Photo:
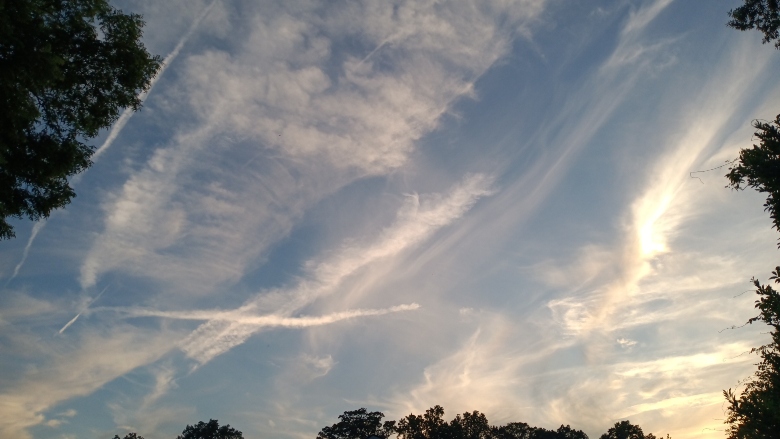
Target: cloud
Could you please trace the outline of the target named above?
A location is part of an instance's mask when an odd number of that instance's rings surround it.
[[[46,220],[44,219],[36,222],[32,229],[31,234],[25,247],[23,251],[23,254],[21,259],[14,269],[12,276],[6,282],[5,286],[7,287],[10,282],[17,276],[21,268],[24,264],[28,256],[31,247],[37,235],[40,231],[46,224]]]
[[[208,310],[204,311],[163,311],[135,308],[96,308],[91,311],[93,313],[97,312],[112,311],[122,314],[129,318],[138,317],[156,317],[181,320],[207,320],[211,322],[224,322],[261,328],[268,327],[281,327],[302,328],[329,324],[348,319],[367,316],[377,316],[392,313],[419,309],[419,304],[411,303],[383,309],[363,309],[349,310],[322,316],[308,316],[286,317],[275,315],[251,315],[240,309],[231,311]]]
[[[715,395],[751,366],[742,358],[733,358],[749,346],[746,335],[738,342],[729,339],[694,345],[674,337],[698,331],[714,336],[726,320],[740,320],[748,307],[725,301],[746,266],[760,259],[760,249],[750,256],[730,257],[724,248],[735,244],[724,232],[713,233],[711,214],[722,206],[720,187],[691,186],[688,173],[722,156],[724,132],[745,101],[752,99],[745,86],[766,73],[768,58],[756,59],[756,69],[746,73],[743,68],[756,53],[741,44],[716,64],[713,76],[685,93],[671,86],[665,106],[672,113],[641,123],[659,127],[653,138],[644,139],[632,131],[631,146],[617,165],[633,178],[617,182],[627,201],[615,222],[620,226],[598,225],[610,238],[583,239],[580,249],[571,250],[571,244],[554,241],[543,244],[557,258],[549,265],[536,263],[534,277],[544,282],[544,292],[534,293],[517,286],[518,302],[527,303],[528,309],[507,311],[504,320],[523,315],[523,332],[509,323],[491,325],[480,318],[478,330],[455,350],[426,367],[420,382],[399,392],[392,405],[394,413],[418,412],[444,400],[456,410],[484,409],[491,421],[520,420],[549,428],[568,422],[591,433],[605,430],[619,415],[653,428],[667,424],[672,435],[713,426],[720,406],[713,404]],[[551,135],[555,161],[546,157],[472,216],[480,218],[479,228],[507,237],[496,230],[515,227],[531,205],[550,201],[551,184],[559,180],[575,152],[592,138],[616,109],[624,108],[646,65],[666,62],[657,50],[636,51],[644,28],[671,2],[654,2],[651,10],[631,17],[614,53],[603,62],[599,75],[610,69],[608,80],[598,76],[583,82],[589,86],[571,94],[561,117],[580,124],[551,124],[561,130]],[[637,150],[653,150],[655,164],[636,173],[640,166],[627,162],[648,159]],[[674,407],[689,407],[690,426],[672,416]],[[536,309],[530,297],[547,296],[546,309]],[[563,210],[574,219],[557,224],[577,224],[578,211]],[[773,242],[768,233],[749,242]],[[510,200],[516,208],[505,209]]]
[[[673,62],[673,55],[669,54],[671,44],[675,42],[677,38],[667,38],[655,43],[648,43],[644,32],[650,23],[654,21],[662,11],[668,7],[675,0],[657,0],[632,12],[622,28],[619,43],[606,63],[601,66],[601,72],[613,71],[637,63],[646,69],[656,66],[663,66]]]
[[[177,337],[170,333],[146,330],[124,325],[117,325],[106,332],[90,330],[81,331],[75,345],[63,350],[58,341],[50,340],[46,343],[37,338],[37,354],[44,359],[37,367],[32,368],[11,386],[0,393],[0,407],[5,416],[0,419],[0,436],[26,439],[31,437],[26,428],[45,422],[44,412],[56,404],[74,397],[88,395],[112,380],[140,366],[153,362],[174,347]],[[63,416],[69,415],[67,410]]]
[[[347,246],[328,258],[318,263],[310,263],[310,274],[289,290],[279,290],[261,294],[237,310],[240,319],[233,320],[235,314],[231,313],[229,318],[225,319],[220,316],[200,326],[182,345],[184,352],[202,364],[240,344],[264,326],[279,326],[302,327],[328,323],[362,315],[375,315],[415,308],[417,304],[391,308],[386,310],[366,310],[344,311],[320,317],[291,317],[294,313],[321,297],[334,293],[347,278],[357,275],[362,268],[381,261],[387,264],[389,259],[398,255],[428,238],[436,231],[460,218],[481,198],[492,193],[491,179],[483,175],[472,175],[445,194],[426,197],[414,197],[399,213],[396,222],[381,233],[376,240],[365,246]],[[242,314],[253,311],[272,312],[272,316],[248,317]]]
[[[510,50],[513,33],[540,12],[543,1],[526,1],[518,4],[488,3],[438,4],[434,2],[404,2],[322,9],[319,3],[246,6],[241,22],[252,28],[234,51],[205,48],[181,56],[181,83],[157,98],[183,104],[174,116],[197,121],[182,127],[129,177],[121,189],[106,196],[104,230],[97,236],[81,267],[81,287],[90,289],[104,272],[115,270],[159,281],[170,291],[204,295],[241,278],[273,244],[284,238],[308,208],[356,179],[395,172],[408,161],[417,140],[437,126],[441,118],[458,99],[473,95],[473,82]]]
[[[161,67],[155,76],[152,78],[146,91],[139,94],[138,98],[143,103],[166,70],[179,54],[183,47],[192,36],[202,21],[211,11],[217,2],[217,0],[213,0],[196,18],[186,33],[180,39],[174,48],[162,61]],[[132,108],[127,108],[122,113],[118,119],[111,128],[106,138],[99,148],[97,148],[91,158],[94,163],[113,143],[119,135],[124,127],[135,112]]]

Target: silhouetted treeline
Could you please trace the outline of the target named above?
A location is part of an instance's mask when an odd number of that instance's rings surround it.
[[[468,412],[456,416],[448,422],[444,418],[444,409],[437,404],[420,415],[410,414],[397,421],[382,421],[384,414],[380,412],[369,412],[364,408],[346,412],[339,416],[339,422],[321,430],[316,439],[367,439],[373,437],[384,439],[394,437],[401,439],[588,439],[587,434],[568,425],[562,425],[556,430],[534,427],[522,422],[512,422],[498,426],[490,424],[486,416],[478,411]],[[605,433],[599,439],[656,439],[653,434],[645,435],[640,427],[627,421],[623,421],[616,424]]]
[[[752,282],[756,288],[758,299],[755,303],[758,315],[748,320],[750,324],[760,322],[769,325],[771,340],[768,344],[750,350],[761,357],[754,376],[745,383],[741,394],[732,390],[724,391],[727,402],[727,434],[729,439],[775,439],[780,437],[780,291],[753,278]],[[756,144],[751,148],[742,148],[738,158],[734,160],[727,176],[731,188],[737,190],[751,188],[767,195],[764,207],[772,219],[774,228],[780,232],[780,114],[772,121],[754,121]],[[776,0],[745,0],[741,6],[728,12],[731,20],[726,24],[741,31],[756,29],[763,34],[763,43],[774,42],[775,48],[780,49],[780,2]],[[777,266],[769,279],[780,284],[780,266]]]
[[[200,422],[196,424],[186,426],[181,435],[177,436],[177,439],[244,439],[242,432],[233,428],[228,424],[220,426],[217,420],[211,419],[208,423]],[[135,433],[129,433],[121,439],[145,439]],[[120,439],[119,435],[115,435],[114,439]]]
[[[409,414],[398,421],[383,421],[384,416],[383,412],[369,412],[364,408],[352,411],[346,411],[338,417],[340,422],[323,428],[316,439],[388,439],[393,437],[399,439],[588,439],[588,435],[567,425],[562,425],[556,430],[534,427],[522,422],[512,422],[498,426],[490,425],[485,415],[477,411],[463,413],[448,422],[444,420],[444,409],[437,404],[420,415]],[[226,425],[220,427],[217,420],[212,419],[207,423],[202,422],[192,425],[188,425],[177,439],[244,439],[242,432]],[[632,424],[626,420],[616,424],[598,439],[657,439],[653,434],[645,435],[640,427]],[[129,433],[122,438],[117,435],[113,439],[145,439],[135,433]]]

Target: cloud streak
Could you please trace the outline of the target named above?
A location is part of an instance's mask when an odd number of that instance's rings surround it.
[[[32,229],[31,234],[25,247],[23,251],[22,257],[19,262],[15,267],[12,276],[6,282],[5,286],[7,287],[10,282],[17,276],[20,270],[24,264],[29,254],[32,245],[37,235],[40,231],[46,225],[46,220],[40,220],[35,223]]]
[[[374,242],[366,246],[354,246],[345,248],[325,261],[313,265],[309,279],[301,280],[293,289],[267,292],[259,295],[236,311],[239,315],[254,310],[273,312],[273,316],[250,318],[250,323],[243,323],[243,316],[238,321],[223,318],[208,321],[195,330],[182,344],[182,348],[187,355],[203,364],[245,341],[267,322],[269,326],[275,325],[304,326],[322,321],[326,323],[333,319],[351,318],[352,314],[338,313],[329,317],[292,318],[293,314],[318,299],[336,292],[348,278],[359,275],[362,268],[379,262],[390,263],[392,258],[421,243],[437,230],[455,221],[467,212],[480,198],[491,194],[492,179],[483,175],[472,175],[454,187],[447,194],[428,197],[415,197],[399,213],[396,223],[384,230]],[[364,311],[355,311],[357,316]]]
[[[420,304],[413,303],[399,305],[382,309],[356,309],[333,313],[321,316],[306,316],[286,317],[278,315],[248,315],[240,310],[223,311],[217,310],[189,311],[164,311],[136,308],[109,308],[105,307],[92,309],[89,313],[97,313],[109,311],[117,313],[126,318],[147,317],[157,317],[166,319],[223,322],[233,323],[260,328],[273,327],[303,328],[324,325],[361,317],[386,315],[392,313],[416,310],[420,308]]]
[[[139,100],[143,103],[149,95],[156,84],[179,54],[181,50],[197,29],[200,24],[213,8],[218,0],[213,0],[197,17],[193,22],[188,30],[178,42],[174,48],[163,60],[160,69],[150,82],[148,89],[138,95]],[[111,128],[106,138],[99,148],[95,151],[91,158],[93,162],[98,160],[101,155],[105,153],[114,142],[135,112],[132,108],[127,108],[122,113],[118,119]]]

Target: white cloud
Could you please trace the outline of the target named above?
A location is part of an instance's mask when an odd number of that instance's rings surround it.
[[[192,294],[207,294],[219,286],[237,281],[273,243],[284,237],[307,207],[359,177],[390,173],[406,163],[417,139],[437,126],[438,120],[458,98],[471,95],[473,82],[509,50],[513,31],[540,12],[542,1],[526,1],[519,4],[408,2],[323,9],[315,2],[245,10],[252,27],[241,48],[234,51],[205,50],[179,55],[185,68],[180,88],[158,99],[186,100],[198,121],[197,128],[177,134],[129,178],[122,189],[105,200],[105,227],[82,264],[81,282],[84,289],[93,286],[103,272],[118,270],[165,282],[169,291],[177,290]],[[377,45],[372,54],[345,48],[355,40]]]
[[[441,228],[457,220],[469,210],[479,198],[491,194],[491,179],[481,175],[475,175],[467,178],[447,194],[412,199],[399,214],[396,223],[384,230],[375,241],[365,246],[348,246],[321,262],[311,264],[310,277],[302,280],[292,289],[263,293],[236,311],[242,314],[249,312],[268,312],[274,314],[260,317],[242,317],[239,321],[230,319],[209,321],[197,329],[181,346],[184,351],[202,364],[241,343],[264,326],[293,326],[302,327],[332,322],[361,315],[377,315],[381,313],[400,311],[408,308],[396,307],[385,310],[360,310],[340,312],[321,317],[291,317],[294,313],[321,297],[334,293],[344,280],[359,273],[362,268],[380,262],[388,264],[389,259],[420,243]]]
[[[33,368],[12,386],[3,390],[0,396],[0,407],[5,416],[0,419],[0,436],[26,439],[31,437],[26,428],[46,422],[43,412],[56,404],[74,397],[88,395],[112,380],[138,367],[154,361],[174,347],[177,338],[174,334],[145,330],[123,325],[118,325],[105,332],[83,330],[71,349],[63,349],[55,339],[42,344],[38,339],[39,354],[46,359],[37,367]]]

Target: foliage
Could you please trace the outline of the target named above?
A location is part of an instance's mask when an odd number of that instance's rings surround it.
[[[562,425],[556,430],[549,430],[530,426],[526,423],[514,422],[501,426],[491,426],[486,416],[478,411],[468,412],[458,415],[448,423],[444,418],[444,409],[437,404],[421,415],[409,414],[395,423],[391,421],[380,424],[383,414],[378,412],[367,413],[365,409],[345,413],[338,417],[342,420],[331,427],[326,427],[318,434],[318,439],[365,439],[371,435],[387,437],[395,433],[399,439],[589,439],[584,432]]]
[[[568,425],[565,426],[561,425],[555,433],[557,434],[557,439],[588,439],[588,436],[582,431],[573,429]]]
[[[588,435],[580,430],[574,430],[568,425],[565,426],[561,425],[557,430],[549,430],[537,427],[532,427],[525,423],[515,422],[498,427],[493,427],[491,439],[588,439]]]
[[[774,46],[780,50],[780,5],[778,0],[745,0],[744,5],[730,11],[729,16],[733,19],[727,23],[729,26],[742,31],[756,28],[764,34],[763,42],[767,43],[773,40],[777,40]]]
[[[424,415],[418,415],[410,414],[400,420],[396,427],[399,439],[432,439],[442,437],[447,437],[448,423],[443,419],[444,411],[441,406],[437,405],[427,410]]]
[[[220,427],[217,420],[211,419],[207,424],[201,421],[195,425],[187,425],[182,434],[177,437],[177,439],[243,439],[243,435],[241,431],[231,428],[229,424]]]
[[[491,428],[485,415],[477,411],[470,413],[466,412],[462,415],[458,415],[450,422],[449,427],[451,437],[466,439],[488,439],[492,437],[491,432]]]
[[[780,230],[780,115],[778,115],[773,123],[757,121],[753,125],[758,131],[754,134],[759,140],[759,145],[754,144],[752,149],[741,149],[736,165],[732,167],[727,175],[731,188],[738,190],[751,187],[760,192],[765,192],[769,194],[764,205],[766,211],[770,213],[775,229]]]
[[[493,432],[493,437],[496,439],[532,439],[534,432],[536,429],[523,422],[513,422],[499,427],[494,427]]]
[[[75,194],[67,179],[90,166],[93,149],[83,142],[115,122],[123,108],[139,109],[142,104],[137,94],[148,89],[151,80],[161,66],[161,57],[149,55],[141,41],[143,22],[138,14],[126,14],[110,6],[106,0],[17,0],[0,2],[0,145],[0,240],[14,237],[13,227],[7,222],[8,217],[38,219],[48,217],[52,210],[67,205]]]
[[[126,435],[121,439],[144,439],[142,436],[138,435],[135,433],[129,433]],[[120,439],[118,435],[115,435],[114,439]]]
[[[617,423],[599,438],[602,439],[655,439],[655,435],[651,434],[645,435],[640,427],[632,424],[628,420]]]
[[[317,436],[318,439],[365,439],[372,435],[385,438],[391,435],[394,431],[394,421],[387,421],[382,424],[383,413],[379,412],[368,412],[364,407],[354,411],[345,411],[343,415],[339,415],[339,422],[329,427],[324,427]]]
[[[723,392],[728,402],[728,416],[726,422],[729,426],[728,430],[729,438],[752,439],[775,438],[780,430],[780,294],[769,285],[762,285],[757,279],[751,280],[756,288],[756,293],[760,296],[755,305],[760,314],[748,320],[750,324],[760,321],[772,327],[770,334],[772,339],[771,343],[752,349],[751,352],[760,354],[761,362],[757,364],[758,368],[752,380],[746,383],[745,388],[739,397],[730,389]],[[770,280],[780,283],[780,267],[776,267]]]

